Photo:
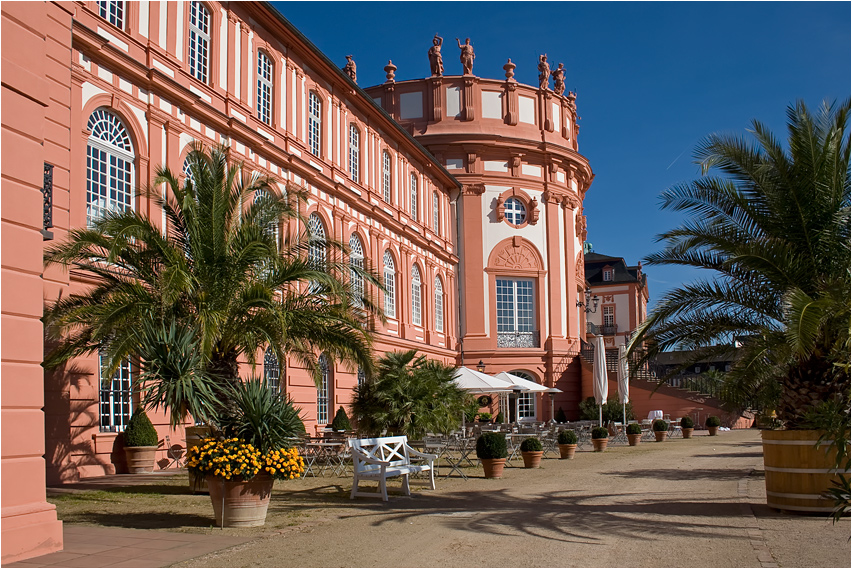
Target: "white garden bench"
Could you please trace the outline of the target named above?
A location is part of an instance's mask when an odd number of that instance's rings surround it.
[[[407,436],[356,439],[349,439],[348,444],[352,451],[352,457],[354,466],[353,483],[350,500],[357,496],[372,497],[381,496],[384,501],[388,501],[386,481],[389,477],[403,476],[403,490],[406,496],[410,496],[409,475],[428,471],[430,478],[430,488],[435,490],[434,473],[434,465],[437,455],[419,452],[408,445]],[[360,480],[375,480],[379,482],[379,492],[357,492]]]

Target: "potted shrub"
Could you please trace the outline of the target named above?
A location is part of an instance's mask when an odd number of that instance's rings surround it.
[[[721,423],[720,418],[716,416],[708,416],[705,421],[705,425],[707,428],[710,436],[715,436],[719,427]]]
[[[656,419],[652,424],[652,429],[654,432],[656,438],[656,442],[662,442],[666,440],[669,428],[669,423],[662,419]]]
[[[539,468],[543,452],[542,442],[537,438],[533,437],[529,437],[522,441],[520,448],[524,462],[524,468]]]
[[[683,416],[680,421],[680,424],[682,435],[684,439],[690,439],[694,430],[694,422],[692,418],[688,416]]]
[[[155,458],[159,440],[156,430],[144,410],[140,406],[134,412],[123,433],[126,457],[129,473],[133,474],[153,472]]]
[[[335,433],[340,432],[351,431],[352,427],[349,419],[343,407],[341,405],[335,415],[331,424],[331,428]]]
[[[503,433],[482,433],[477,440],[476,447],[476,455],[481,460],[486,478],[501,478],[508,454],[505,436]]]
[[[495,424],[501,424],[505,423],[504,415],[502,411],[499,412],[498,412],[495,418]]]
[[[576,451],[578,438],[575,432],[569,429],[566,429],[559,432],[557,440],[561,459],[573,459]]]
[[[609,432],[605,427],[600,426],[592,428],[592,440],[594,452],[603,452],[607,448]]]
[[[629,423],[626,429],[626,433],[628,440],[629,446],[636,446],[640,443],[642,435],[642,431],[641,426],[637,423]]]
[[[565,413],[562,407],[560,406],[557,411],[555,418],[556,423],[565,423],[567,422],[567,418]]]
[[[478,418],[479,422],[485,423],[489,423],[491,421],[492,415],[491,413],[487,412],[482,412],[484,413],[479,413]]]

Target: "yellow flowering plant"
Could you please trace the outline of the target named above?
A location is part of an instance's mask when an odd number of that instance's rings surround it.
[[[252,445],[238,438],[234,437],[225,439],[213,438],[204,439],[198,446],[189,449],[187,453],[187,465],[189,470],[201,476],[213,475],[229,480],[249,480],[262,472],[276,479],[292,479],[300,477],[304,471],[304,461],[295,448],[287,448],[273,449],[263,453]]]

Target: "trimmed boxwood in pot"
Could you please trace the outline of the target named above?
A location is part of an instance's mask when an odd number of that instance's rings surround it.
[[[680,425],[682,429],[690,429],[694,428],[694,420],[690,417],[686,416],[682,418],[681,417]]]
[[[652,428],[655,432],[668,431],[669,429],[669,423],[661,419],[657,419],[652,423]]]
[[[562,407],[560,406],[557,411],[555,418],[556,423],[563,423],[567,422],[567,418],[565,413]]]
[[[708,416],[706,420],[705,421],[705,426],[709,428],[710,427],[719,427],[721,424],[720,418],[717,416]]]
[[[537,468],[540,466],[541,458],[543,454],[543,447],[540,440],[534,437],[529,437],[522,441],[520,448],[525,468]]]
[[[578,440],[576,433],[573,430],[567,429],[559,432],[557,442],[560,445],[576,445]]]
[[[522,441],[520,448],[522,452],[535,452],[542,451],[543,447],[540,440],[534,437],[530,437]]]
[[[598,427],[592,428],[592,439],[608,439],[609,435],[608,430],[604,427]]]
[[[343,407],[340,406],[331,424],[331,428],[333,432],[351,431],[352,427],[349,419]]]
[[[153,472],[159,439],[156,430],[144,410],[140,407],[133,413],[123,434],[127,464],[129,473],[133,474]]]
[[[596,452],[603,452],[607,448],[609,432],[608,432],[607,428],[598,426],[592,429],[592,436],[593,450]]]
[[[477,439],[476,448],[476,454],[478,459],[505,459],[508,455],[506,439],[504,433],[484,433]]]
[[[627,435],[641,435],[642,433],[641,426],[637,423],[632,423],[627,425],[626,432]]]

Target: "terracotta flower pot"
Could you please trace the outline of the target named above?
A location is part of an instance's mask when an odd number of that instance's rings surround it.
[[[577,444],[559,444],[560,459],[573,459],[577,448]]]
[[[682,428],[682,434],[684,439],[690,439],[694,430],[694,428]]]
[[[524,468],[530,469],[531,468],[539,468],[541,462],[543,451],[522,451],[522,455],[524,462]]]
[[[654,431],[655,436],[656,438],[656,442],[663,442],[666,440],[668,433],[667,431]]]
[[[153,472],[156,454],[158,446],[143,446],[141,447],[125,447],[125,452],[128,469],[129,474],[149,473]]]
[[[274,481],[270,475],[258,474],[249,481],[235,480],[228,480],[215,476],[207,476],[206,480],[214,512],[215,523],[221,527],[255,527],[264,525]]]
[[[602,439],[592,439],[593,448],[594,452],[603,452],[607,448],[608,442],[607,437]]]
[[[482,463],[485,475],[485,478],[502,478],[503,470],[507,459],[505,457],[500,459],[480,459]]]
[[[706,427],[708,428],[709,436],[716,436],[719,427],[717,426],[715,427]]]
[[[642,435],[641,433],[639,434],[627,434],[627,435],[629,446],[636,446],[640,443]]]

